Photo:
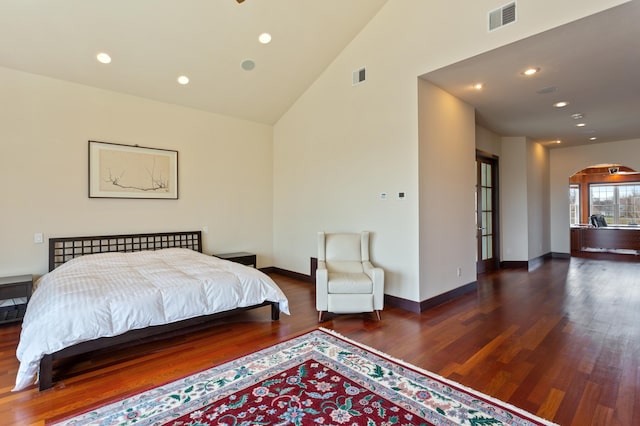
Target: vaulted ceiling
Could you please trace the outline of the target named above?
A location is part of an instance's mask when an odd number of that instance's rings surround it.
[[[386,0],[248,0],[240,4],[233,0],[119,0],[99,1],[77,0],[3,0],[0,4],[0,66],[156,100],[269,124],[277,121],[385,4]],[[476,108],[478,123],[504,136],[525,136],[547,143],[560,139],[563,146],[602,142],[640,137],[640,24],[640,0],[634,0],[625,4],[429,73],[423,76]],[[105,51],[113,59],[109,65],[98,63],[95,55]],[[530,79],[520,75],[526,67],[538,67],[541,71]],[[257,38],[265,31],[272,36],[271,43],[261,44]],[[552,108],[552,103],[564,99],[570,104],[564,109]],[[482,82],[485,86],[480,92],[469,89],[474,82]],[[177,84],[177,78],[183,75],[190,79],[187,85]],[[571,117],[581,113],[580,121]]]
[[[99,1],[77,0],[1,0],[0,5],[0,66],[180,105],[265,123],[274,123],[326,68],[381,8],[387,0],[247,0],[240,4],[233,0],[117,0]],[[95,60],[98,52],[107,52],[113,60],[107,66]],[[257,39],[264,31],[272,36],[270,44],[261,44]],[[182,75],[189,77],[189,84],[182,86],[175,81]],[[241,64],[250,59],[255,65],[252,70],[245,70]]]

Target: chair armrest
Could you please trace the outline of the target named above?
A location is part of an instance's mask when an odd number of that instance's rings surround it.
[[[324,261],[318,261],[317,264],[317,270],[327,270],[326,262]]]
[[[384,270],[379,267],[374,267],[370,262],[366,261],[362,263],[364,272],[374,282],[374,286],[377,283],[384,283]]]
[[[363,264],[363,269],[366,275],[372,280],[373,286],[374,305],[374,309],[379,310],[383,310],[384,300],[384,270],[379,267],[374,267],[371,262],[365,261]]]
[[[316,307],[318,311],[326,311],[328,308],[328,271],[326,267],[326,263],[323,261],[318,261],[316,273]]]

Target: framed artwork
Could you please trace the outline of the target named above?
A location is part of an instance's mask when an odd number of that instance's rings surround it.
[[[94,141],[89,141],[89,198],[129,198],[152,199],[178,199],[178,151]]]

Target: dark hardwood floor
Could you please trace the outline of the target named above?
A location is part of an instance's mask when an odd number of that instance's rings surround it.
[[[535,271],[505,270],[479,277],[479,291],[420,314],[387,307],[383,312],[382,321],[376,321],[373,314],[327,315],[321,325],[408,362],[441,375],[563,425],[640,425],[640,264],[572,258],[568,260],[549,260]],[[0,424],[39,425],[85,411],[212,366],[318,327],[313,285],[283,276],[273,275],[290,300],[292,316],[282,315],[280,322],[271,322],[268,307],[224,320],[212,328],[167,341],[95,354],[60,365],[59,371],[63,376],[52,389],[42,392],[34,388],[15,393],[10,393],[18,365],[15,352],[20,330],[20,325],[0,326]]]

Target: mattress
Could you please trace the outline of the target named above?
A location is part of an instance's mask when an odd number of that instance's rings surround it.
[[[20,362],[14,392],[33,384],[42,357],[78,343],[104,337],[111,337],[133,330],[259,304],[266,301],[277,302],[282,313],[289,314],[288,300],[276,283],[259,270],[187,249],[170,248],[162,250],[127,253],[107,253],[87,255],[73,259],[40,278],[34,285],[34,291],[26,310],[16,356]]]

